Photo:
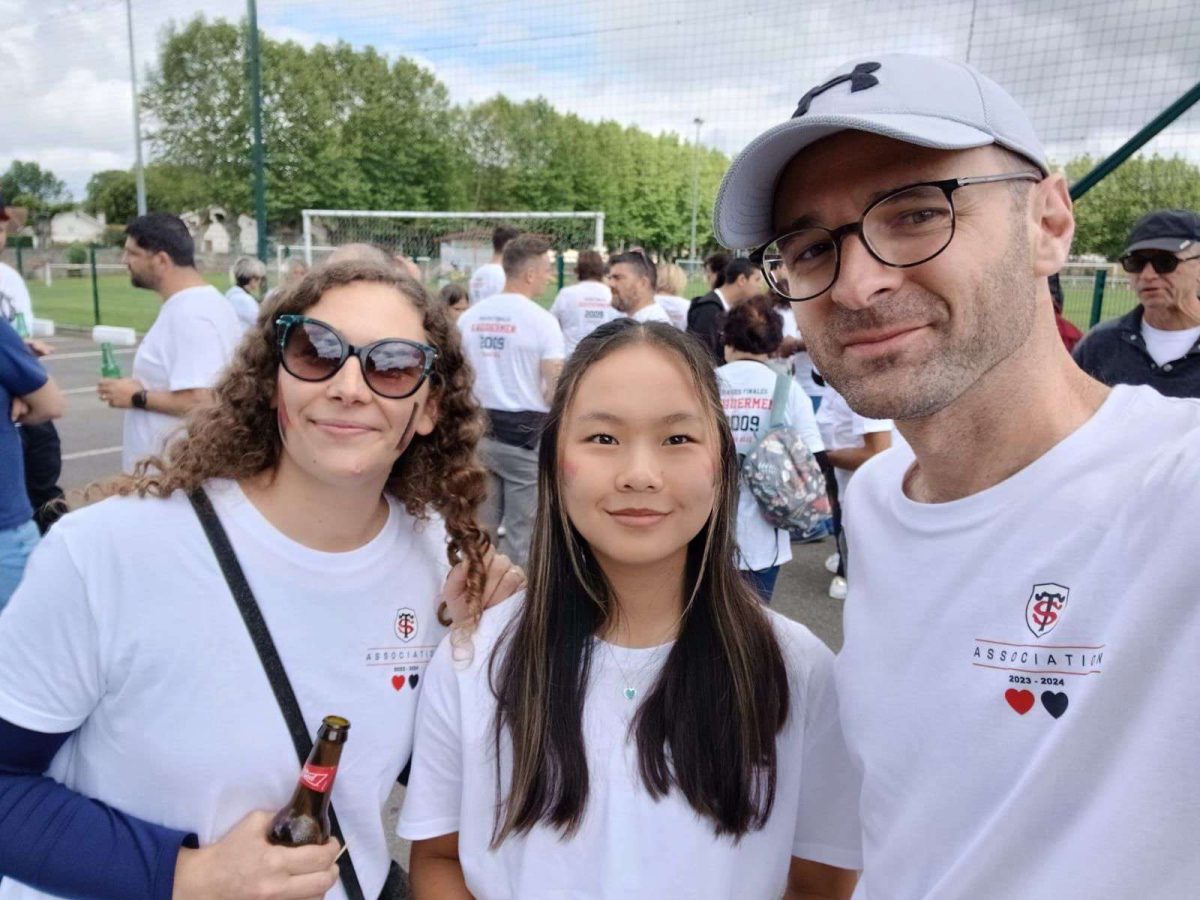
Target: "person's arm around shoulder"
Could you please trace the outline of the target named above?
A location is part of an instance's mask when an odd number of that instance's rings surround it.
[[[789,868],[787,888],[783,900],[850,900],[858,881],[858,872],[799,858],[793,857]]]
[[[414,900],[471,900],[472,896],[466,884],[458,852],[459,834],[456,832],[414,842],[410,853],[410,878]]]

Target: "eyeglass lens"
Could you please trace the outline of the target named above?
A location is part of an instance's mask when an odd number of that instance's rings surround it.
[[[322,381],[332,377],[348,358],[347,345],[333,329],[316,322],[306,321],[295,324],[289,329],[282,355],[283,367],[295,377],[307,381]],[[398,399],[411,395],[421,385],[426,369],[426,353],[420,346],[399,340],[377,342],[368,352],[364,365],[364,379],[370,388],[381,396]]]
[[[894,266],[911,266],[928,260],[940,253],[949,243],[954,233],[954,211],[944,191],[934,186],[920,185],[887,197],[872,206],[862,220],[861,233],[867,248],[881,261]],[[837,273],[839,252],[832,232],[824,228],[808,228],[784,235],[764,249],[764,267],[773,288],[792,299],[806,299],[822,293],[832,285]]]

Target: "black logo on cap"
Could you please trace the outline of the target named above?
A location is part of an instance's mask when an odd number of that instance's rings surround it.
[[[808,112],[811,103],[814,98],[833,87],[848,80],[851,84],[851,93],[857,92],[870,88],[879,84],[879,80],[872,74],[881,68],[881,64],[877,62],[860,63],[850,72],[836,77],[810,90],[802,97],[792,118],[800,117]]]

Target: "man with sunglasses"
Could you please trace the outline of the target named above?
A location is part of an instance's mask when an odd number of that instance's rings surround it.
[[[1192,897],[1200,878],[1194,835],[1200,826],[1196,748],[1200,735],[1200,625],[1194,512],[1200,505],[1200,403],[1163,397],[1147,387],[1105,387],[1076,367],[1057,333],[1047,280],[1066,260],[1075,225],[1065,178],[1051,171],[1028,117],[1004,90],[968,65],[900,53],[851,62],[803,96],[792,118],[754,139],[732,165],[718,194],[714,233],[726,247],[754,249],[768,279],[780,263],[787,271],[786,291],[816,367],[859,415],[894,419],[906,445],[883,452],[859,469],[844,500],[850,586],[836,680],[843,731],[863,770],[864,874],[855,897],[943,900],[971,897]]]
[[[1075,349],[1075,359],[1085,371],[1106,384],[1148,384],[1167,396],[1200,398],[1200,215],[1186,210],[1157,210],[1144,215],[1134,226],[1120,261],[1140,302],[1130,313],[1095,327]]]

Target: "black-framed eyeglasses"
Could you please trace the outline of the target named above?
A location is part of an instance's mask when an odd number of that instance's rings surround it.
[[[1174,272],[1181,263],[1196,259],[1200,259],[1200,255],[1180,258],[1168,251],[1144,253],[1139,252],[1120,257],[1119,261],[1124,271],[1131,274],[1140,274],[1146,265],[1150,264],[1158,275],[1165,275]]]
[[[810,300],[824,293],[835,283],[840,272],[841,244],[846,235],[856,234],[872,257],[886,266],[905,268],[928,262],[946,249],[953,239],[956,225],[953,193],[960,188],[972,185],[1020,180],[1041,181],[1042,175],[1032,172],[1019,172],[917,183],[899,188],[876,200],[867,207],[859,220],[834,229],[815,226],[790,230],[757,249],[749,257],[760,267],[768,283],[776,292],[793,301]]]
[[[302,381],[319,382],[332,378],[352,355],[359,359],[365,384],[375,393],[389,399],[403,399],[415,393],[426,380],[437,357],[437,348],[414,341],[397,338],[385,338],[358,348],[351,344],[333,327],[319,320],[300,315],[280,315],[276,320],[277,348],[281,364],[288,373]]]

